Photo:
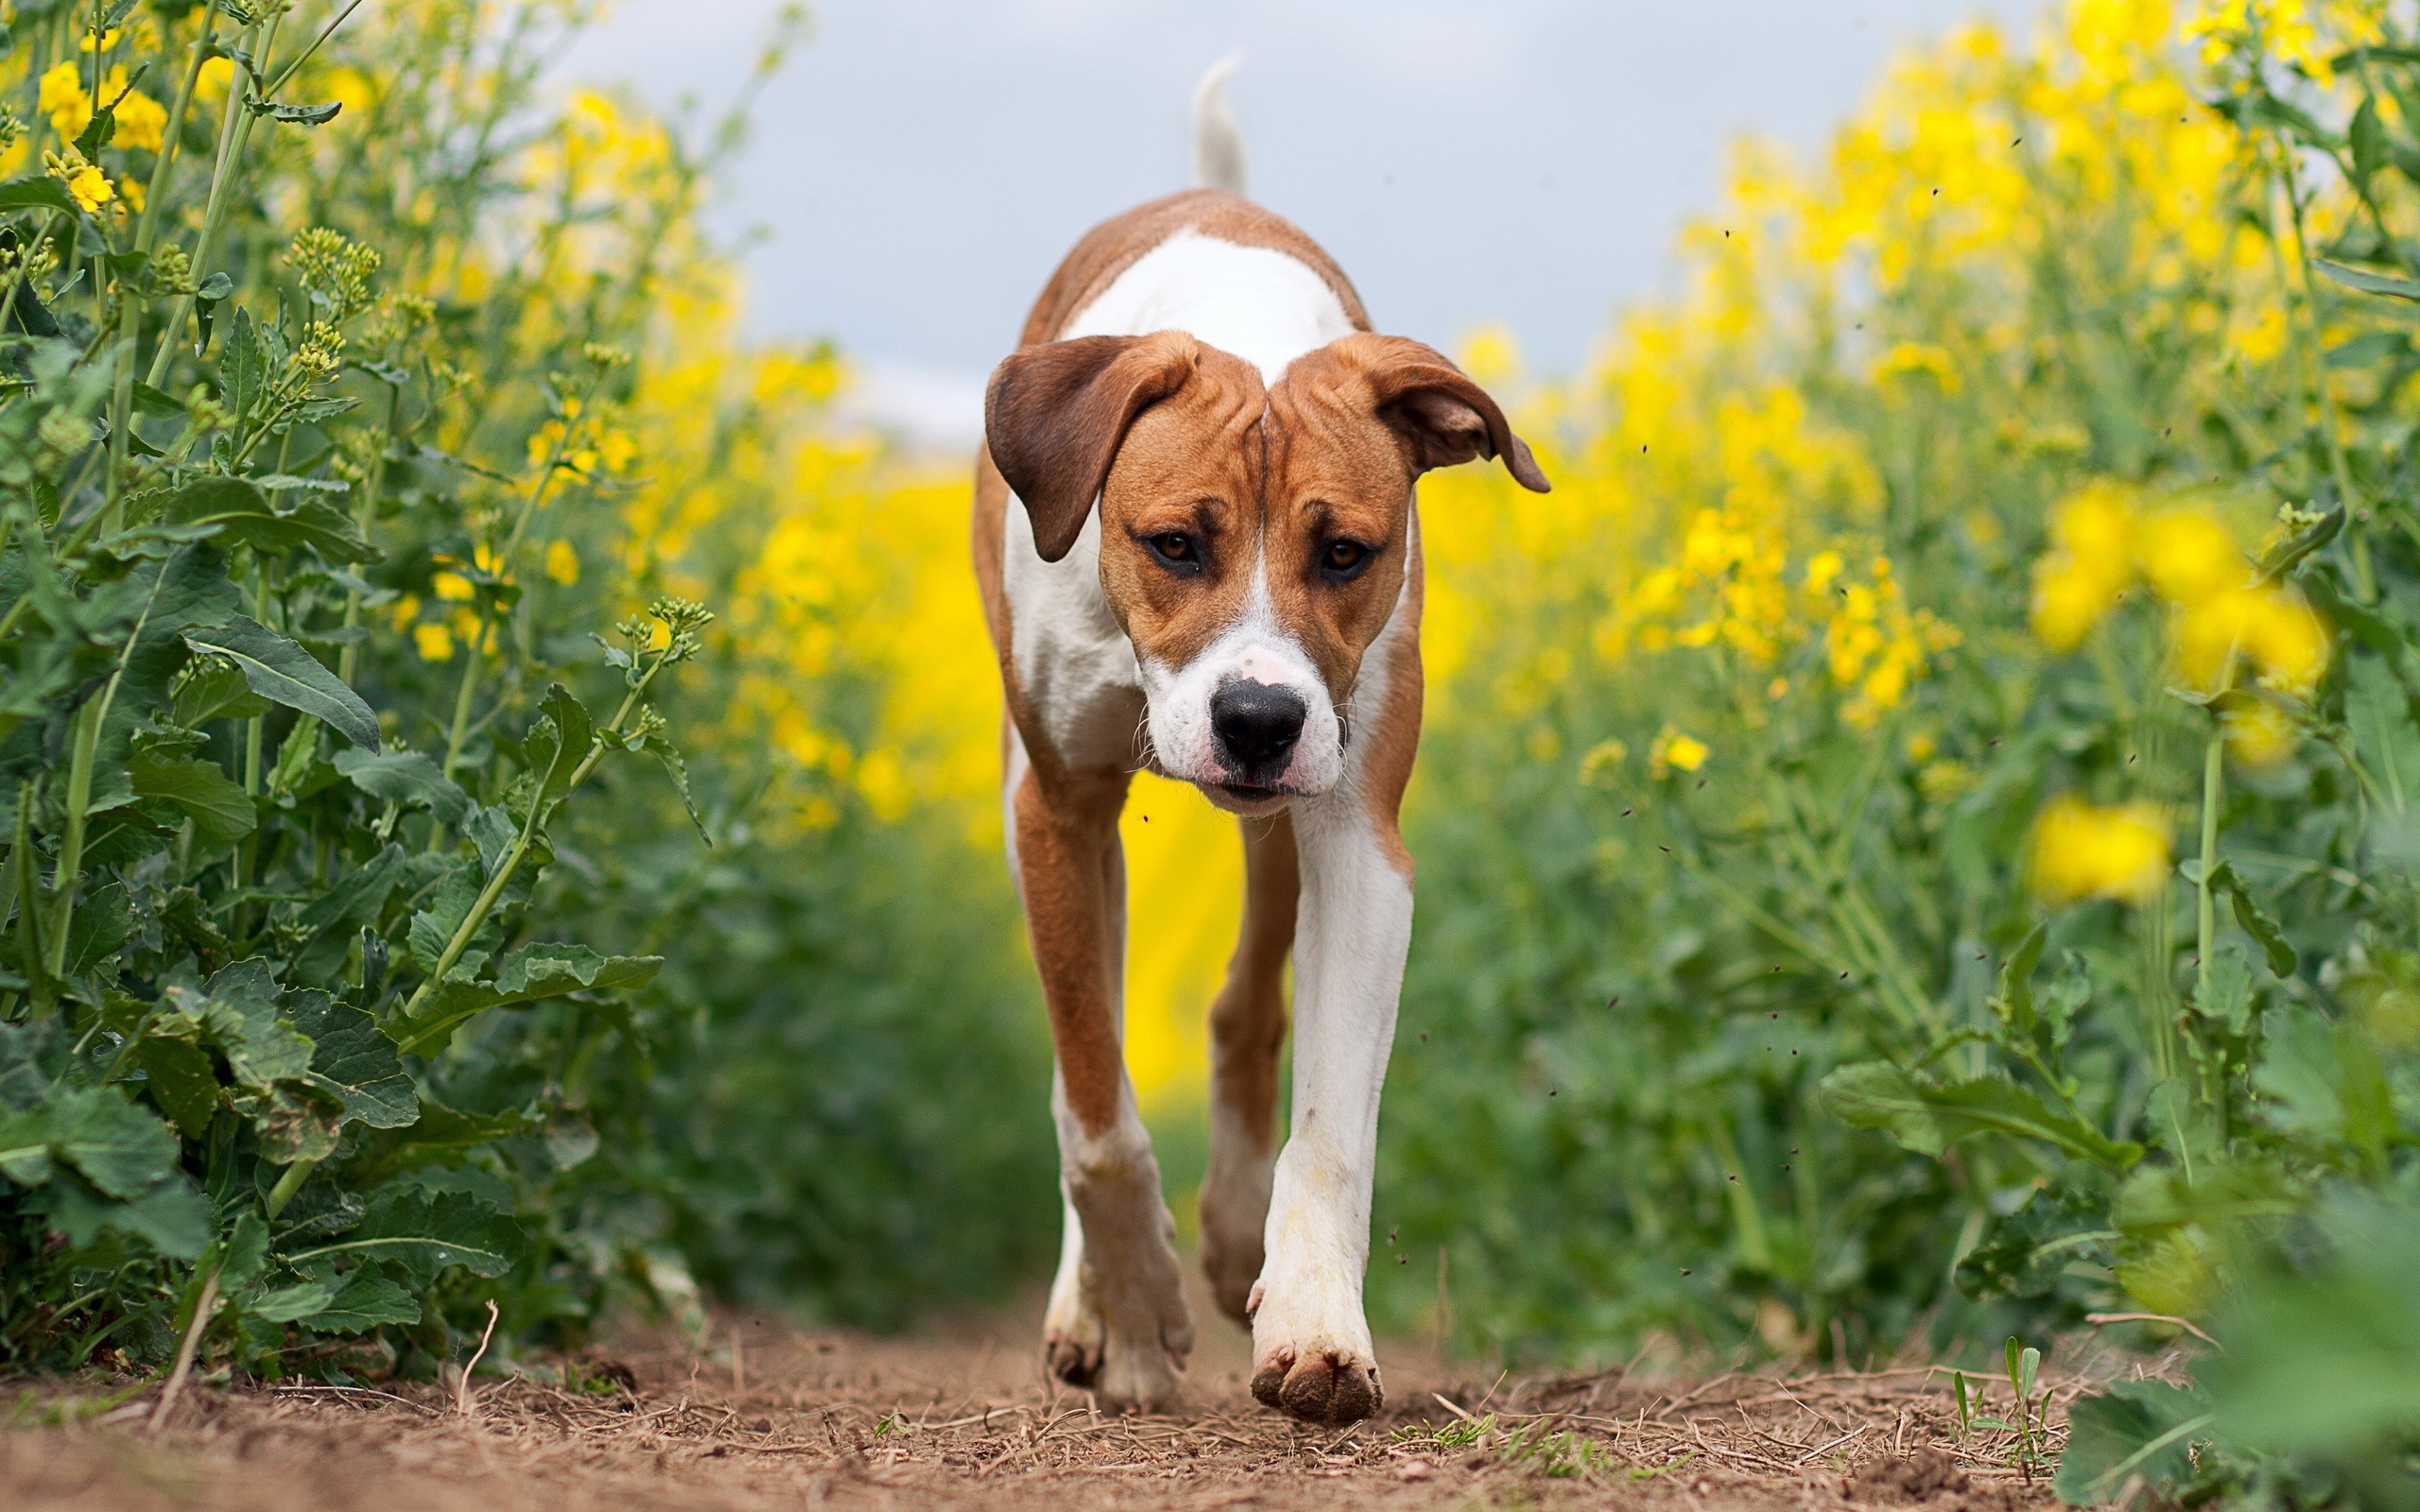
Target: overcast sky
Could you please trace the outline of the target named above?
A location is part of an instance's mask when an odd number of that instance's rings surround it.
[[[758,233],[748,253],[752,326],[765,336],[833,336],[865,373],[865,408],[937,442],[974,437],[983,376],[1012,342],[1026,309],[1065,248],[1096,220],[1186,184],[1186,101],[1203,68],[1235,48],[1247,56],[1229,91],[1249,147],[1253,197],[1295,220],[1339,257],[1382,329],[1447,346],[1479,321],[1507,321],[1538,370],[1566,373],[1583,362],[1616,307],[1663,287],[1677,224],[1716,198],[1729,142],[1747,130],[1814,147],[1868,89],[1894,50],[1984,13],[2026,28],[2037,0],[823,0],[812,39],[763,97],[752,144],[726,183],[717,224]],[[631,82],[656,104],[730,94],[778,0],[624,0],[564,60],[563,77]]]

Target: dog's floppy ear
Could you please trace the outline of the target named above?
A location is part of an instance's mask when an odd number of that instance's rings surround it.
[[[1482,458],[1500,458],[1512,477],[1529,490],[1544,493],[1551,489],[1526,444],[1511,428],[1499,405],[1481,387],[1433,349],[1405,338],[1363,335],[1346,339],[1366,349],[1356,354],[1364,361],[1378,418],[1407,440],[1418,472]]]
[[[1028,508],[1039,555],[1046,561],[1059,561],[1072,549],[1111,471],[1116,454],[1135,418],[1148,406],[1174,393],[1193,373],[1198,351],[1193,339],[1182,333],[1166,332],[1145,336],[1087,336],[1025,347],[1003,361],[989,381],[985,405],[986,444],[1004,480]]]

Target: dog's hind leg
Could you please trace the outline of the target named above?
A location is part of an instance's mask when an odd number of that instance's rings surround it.
[[[1246,896],[1239,936],[1221,989],[1210,1009],[1214,1057],[1209,1159],[1201,1192],[1201,1260],[1220,1309],[1238,1322],[1249,1324],[1249,1297],[1261,1271],[1275,1151],[1274,1114],[1278,1053],[1287,1028],[1282,973],[1294,936],[1300,887],[1293,828],[1282,813],[1272,818],[1241,820],[1246,864]]]
[[[1118,1406],[1155,1407],[1171,1399],[1192,1343],[1192,1321],[1180,1283],[1172,1221],[1162,1195],[1160,1173],[1123,1064],[1120,1020],[1124,877],[1115,827],[1128,782],[1126,773],[1058,774],[1050,782],[1029,765],[1019,776],[1011,797],[1015,860],[1033,949],[1048,1005],[1057,1062],[1053,1091],[1067,1228],[1046,1324],[1046,1355],[1052,1372]]]

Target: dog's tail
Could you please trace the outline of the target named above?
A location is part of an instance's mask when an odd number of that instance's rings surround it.
[[[1198,82],[1192,97],[1192,161],[1194,187],[1220,190],[1241,196],[1247,194],[1247,163],[1240,129],[1224,94],[1225,83],[1241,63],[1244,54],[1238,49],[1213,64]]]

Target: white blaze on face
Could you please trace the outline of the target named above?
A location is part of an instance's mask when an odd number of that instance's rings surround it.
[[[1212,717],[1212,700],[1222,688],[1241,680],[1287,690],[1300,699],[1306,713],[1302,733],[1272,785],[1289,795],[1319,795],[1337,785],[1343,769],[1344,737],[1333,698],[1320,674],[1298,642],[1279,625],[1267,587],[1265,558],[1255,563],[1252,587],[1238,618],[1190,662],[1177,667],[1140,658],[1150,744],[1166,774],[1202,786],[1217,802],[1219,785],[1244,780],[1224,759]],[[1264,772],[1252,780],[1270,782]]]

